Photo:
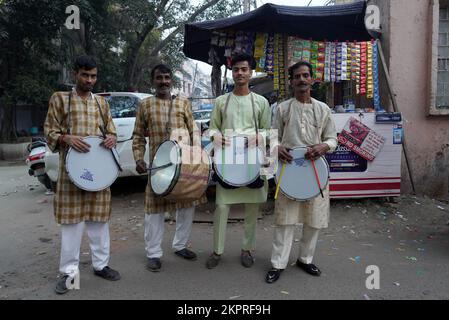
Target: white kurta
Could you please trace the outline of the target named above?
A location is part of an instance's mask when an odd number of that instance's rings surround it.
[[[309,146],[324,143],[329,145],[330,151],[334,151],[337,146],[337,135],[334,122],[331,117],[331,110],[326,104],[312,98],[312,104],[302,104],[294,98],[280,104],[277,109],[276,118],[274,129],[278,129],[279,140],[283,146],[289,148]],[[313,228],[322,229],[328,227],[330,209],[329,186],[324,191],[324,199],[320,196],[308,201],[302,202],[292,201],[280,193],[275,205],[275,223],[278,225],[293,225],[303,223]]]

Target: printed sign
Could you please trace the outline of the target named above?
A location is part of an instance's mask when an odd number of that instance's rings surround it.
[[[326,160],[328,161],[330,172],[336,172],[340,173],[345,172],[364,172],[367,170],[368,164],[367,160],[361,157],[343,145],[339,144],[336,150],[332,153],[326,154]]]
[[[382,148],[386,141],[386,138],[378,134],[365,125],[355,118],[351,117],[346,124],[342,131],[338,137],[338,141],[360,156],[369,161],[373,161]]]

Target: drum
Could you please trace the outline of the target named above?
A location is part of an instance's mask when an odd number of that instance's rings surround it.
[[[230,138],[231,142],[230,145],[220,148],[214,147],[214,169],[219,178],[223,181],[232,186],[239,187],[243,187],[248,185],[255,181],[259,177],[261,168],[264,161],[264,156],[263,152],[260,148],[256,147],[249,148],[245,146],[247,139],[245,136],[235,136]]]
[[[118,167],[112,155],[111,150],[107,149],[100,145],[103,141],[102,138],[95,136],[89,136],[83,139],[83,140],[91,146],[89,153],[81,153],[70,147],[65,160],[66,170],[71,181],[73,183],[79,188],[88,191],[94,192],[103,190],[109,187],[118,178]],[[117,159],[119,159],[118,152],[114,149],[112,149]]]
[[[205,193],[209,183],[211,171],[211,161],[207,152],[199,147],[193,147],[186,145],[181,146],[175,141],[169,140],[162,143],[158,148],[154,156],[151,166],[149,176],[151,188],[155,195],[174,202],[192,201],[197,200]]]
[[[279,162],[275,178],[276,184],[277,184],[282,171],[283,171],[280,184],[280,189],[284,195],[290,199],[297,201],[306,201],[315,198],[321,193],[312,163],[310,160],[305,159],[305,155],[307,152],[307,148],[303,147],[292,148],[290,153],[294,159],[291,164],[285,164],[285,169],[283,170],[283,163]],[[320,184],[322,190],[326,189],[329,181],[329,167],[327,162],[324,157],[321,157],[315,161],[315,165]]]

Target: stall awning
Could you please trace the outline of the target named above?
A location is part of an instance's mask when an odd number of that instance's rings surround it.
[[[185,28],[184,45],[183,51],[187,57],[207,63],[212,33],[214,31],[230,29],[235,30],[271,33],[280,33],[320,41],[326,40],[331,41],[351,41],[355,40],[360,41],[371,40],[364,23],[366,7],[366,1],[359,1],[354,3],[341,5],[314,7],[299,7],[275,5],[268,3],[251,12],[230,18],[186,24]],[[222,52],[218,54],[223,59],[222,64],[226,64]]]

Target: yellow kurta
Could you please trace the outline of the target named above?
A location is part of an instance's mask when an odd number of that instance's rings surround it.
[[[149,153],[151,162],[160,144],[170,139],[179,140],[166,131],[166,127],[170,116],[171,120],[170,126],[172,135],[178,129],[184,130],[189,136],[182,137],[185,144],[190,144],[193,138],[196,144],[200,145],[200,134],[193,117],[191,110],[190,102],[186,99],[180,98],[173,99],[173,110],[169,116],[170,100],[163,100],[156,97],[151,97],[142,101],[138,108],[133,136],[133,152],[135,160],[144,160],[144,156],[146,148],[145,132],[148,132],[149,138]],[[167,212],[174,212],[179,209],[187,208],[208,202],[206,196],[201,197],[200,200],[183,202],[172,202],[156,196],[152,192],[150,179],[148,179],[145,195],[145,213],[152,214]]]
[[[59,173],[56,193],[54,199],[54,212],[57,224],[73,224],[85,221],[100,222],[107,222],[110,216],[111,210],[110,202],[111,198],[110,188],[97,192],[88,192],[78,188],[71,182],[66,171],[65,162],[68,147],[61,148],[58,142],[60,136],[67,133],[68,127],[68,108],[69,92],[55,92],[50,99],[48,111],[44,126],[45,135],[47,139],[49,148],[54,152],[59,151]],[[115,127],[110,112],[109,106],[103,97],[91,95],[85,102],[77,95],[76,90],[72,90],[70,118],[70,134],[86,137],[87,136],[102,136],[99,125],[103,125],[103,120],[101,117],[95,97],[100,104],[105,123],[107,133],[116,135]]]
[[[225,135],[227,130],[233,130],[233,135],[240,135],[244,134],[253,135],[256,133],[251,99],[251,95],[243,96],[237,96],[232,93],[228,93],[217,98],[215,106],[211,116],[210,127],[210,137],[217,133]],[[245,187],[234,189],[226,189],[217,183],[216,190],[216,204],[261,203],[267,202],[268,184],[266,180],[264,187],[257,189],[253,189]],[[270,108],[267,100],[262,96],[252,93],[254,97],[255,111],[260,133],[266,137],[271,124]],[[231,96],[227,110],[226,115],[224,115],[225,105],[229,94]]]
[[[280,104],[277,110],[274,129],[277,129],[280,142],[284,147],[290,148],[308,146],[324,143],[329,145],[330,151],[334,151],[337,146],[337,135],[334,122],[331,117],[331,110],[326,104],[312,98],[312,104],[302,104],[294,98]],[[303,223],[313,228],[320,229],[328,227],[330,211],[329,186],[324,191],[324,199],[320,196],[308,201],[300,202],[290,200],[281,193],[275,203],[275,223],[278,225],[292,225]]]

